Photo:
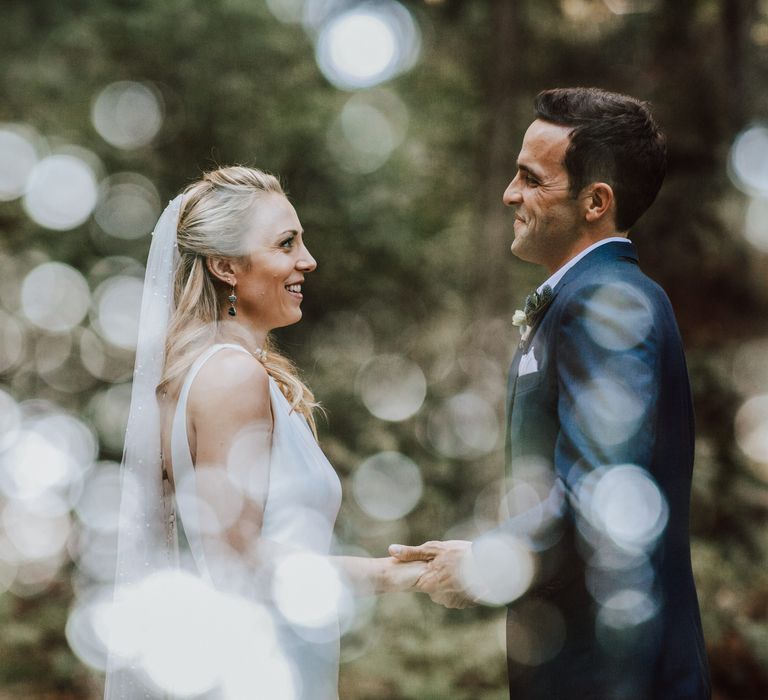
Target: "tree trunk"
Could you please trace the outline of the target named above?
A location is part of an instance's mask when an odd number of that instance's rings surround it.
[[[490,317],[510,308],[508,284],[512,259],[509,248],[512,238],[512,214],[502,203],[503,192],[514,174],[519,126],[516,122],[514,104],[520,81],[520,39],[520,0],[491,0],[489,53],[487,63],[487,118],[485,136],[481,145],[478,167],[476,217],[477,225],[472,234],[477,238],[473,245],[472,276],[473,306],[478,317]]]
[[[750,41],[749,32],[755,18],[756,0],[724,0],[721,9],[721,24],[724,49],[723,76],[726,82],[725,89],[728,102],[727,109],[730,130],[733,134],[744,127],[746,111],[745,76],[747,65],[747,51]]]

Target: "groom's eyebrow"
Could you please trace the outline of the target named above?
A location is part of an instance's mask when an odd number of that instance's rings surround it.
[[[542,176],[538,173],[532,168],[522,163],[518,162],[517,165],[518,170],[527,173],[540,180],[542,179]]]

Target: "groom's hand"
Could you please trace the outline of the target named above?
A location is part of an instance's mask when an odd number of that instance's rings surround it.
[[[433,601],[452,608],[466,607],[474,603],[473,599],[468,595],[462,582],[462,567],[465,558],[471,550],[472,542],[453,539],[452,541],[430,541],[418,546],[390,545],[389,554],[402,562],[421,561],[429,562],[426,572],[419,578],[417,589],[430,595]]]

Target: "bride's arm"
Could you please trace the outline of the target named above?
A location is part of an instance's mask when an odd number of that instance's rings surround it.
[[[273,425],[267,372],[261,363],[251,356],[236,350],[221,350],[206,362],[193,383],[189,397],[189,439],[195,470],[198,501],[223,525],[216,537],[245,559],[254,557],[254,543],[260,540],[264,508],[269,485],[270,453]]]
[[[261,363],[242,352],[222,350],[206,363],[193,383],[189,400],[191,421],[190,442],[196,467],[198,498],[208,506],[222,524],[230,523],[218,536],[247,561],[251,558],[262,573],[269,575],[277,559],[290,552],[288,546],[261,538],[261,527],[269,482],[270,451],[273,424],[267,372]],[[393,557],[371,558],[352,556],[334,556],[329,559],[353,590],[360,594],[410,590],[427,567],[423,562],[402,563]],[[230,512],[235,505],[221,493],[216,493],[218,477],[233,477],[244,492],[240,514]]]

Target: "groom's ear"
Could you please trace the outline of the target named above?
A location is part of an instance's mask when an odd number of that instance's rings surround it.
[[[585,190],[584,203],[585,201],[585,217],[587,222],[594,223],[604,219],[611,214],[615,206],[615,199],[612,187],[606,183],[602,182],[597,182],[589,185]]]
[[[236,271],[233,266],[232,259],[220,257],[207,257],[205,261],[206,266],[209,272],[216,278],[227,284],[232,284],[232,280],[236,281]]]

